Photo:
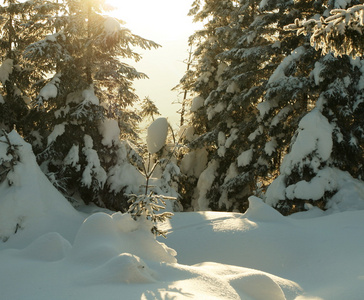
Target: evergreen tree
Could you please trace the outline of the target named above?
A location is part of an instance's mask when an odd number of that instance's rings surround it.
[[[326,71],[332,68],[342,67],[342,74],[351,74],[353,82],[357,82],[358,71],[343,58],[338,60],[322,57],[319,52],[309,46],[309,37],[299,36],[290,31],[285,30],[286,26],[293,23],[295,19],[308,19],[338,6],[339,2],[331,1],[324,6],[321,1],[248,1],[216,3],[207,0],[204,7],[196,5],[194,13],[207,19],[207,27],[217,24],[213,16],[221,16],[224,12],[224,5],[232,4],[226,20],[227,25],[217,27],[215,32],[221,47],[214,47],[220,51],[210,56],[208,60],[225,67],[220,69],[219,76],[209,77],[204,82],[210,82],[203,94],[198,93],[191,105],[192,117],[192,125],[196,135],[192,137],[191,148],[181,161],[181,170],[186,173],[192,166],[193,157],[200,160],[197,176],[197,187],[194,191],[194,209],[223,209],[244,211],[247,207],[247,198],[253,193],[261,193],[277,174],[282,158],[289,149],[290,142],[302,117],[313,109],[320,95],[330,90],[329,79],[320,81],[320,66],[327,65]],[[202,72],[204,65],[199,61],[197,56],[196,74]],[[197,80],[193,90],[198,92],[199,77],[195,75]],[[201,166],[205,161],[209,161],[208,166]],[[208,159],[201,159],[202,152]],[[351,95],[359,95],[350,91]],[[210,41],[208,36],[204,41]],[[203,55],[201,61],[205,61]]]
[[[28,111],[28,105],[35,92],[33,87],[41,78],[41,71],[32,64],[22,58],[22,53],[27,46],[43,36],[49,28],[49,25],[56,9],[56,5],[50,2],[40,1],[26,1],[6,0],[0,8],[0,24],[2,32],[0,42],[1,65],[0,70],[0,80],[2,84],[0,98],[0,127],[8,131],[15,128],[21,133],[26,133],[25,121]]]
[[[363,179],[363,124],[362,120],[364,105],[363,107],[362,63],[360,59],[353,60],[347,56],[335,57],[331,54],[315,58],[315,56],[308,57],[311,61],[308,69],[309,73],[305,80],[309,83],[307,93],[311,102],[307,110],[314,109],[301,120],[300,127],[292,141],[290,152],[285,159],[280,170],[281,175],[273,182],[266,195],[266,201],[275,206],[283,213],[287,214],[305,209],[305,202],[325,208],[329,200],[339,189],[338,179],[326,170],[336,170],[347,171],[353,178]],[[336,8],[341,3],[329,2],[326,8],[331,9]],[[317,126],[313,129],[308,129],[310,124],[305,120],[310,120]],[[319,184],[323,187],[319,192],[312,186]],[[315,133],[327,130],[324,135],[319,136]],[[302,192],[303,187],[307,190],[306,196]],[[309,189],[316,190],[316,194],[310,193]],[[329,149],[323,156],[322,149]],[[280,119],[276,123],[282,123]],[[299,84],[292,86],[296,88]],[[332,175],[331,179],[326,177]],[[280,94],[284,93],[280,89]]]
[[[193,148],[195,144],[205,143],[209,145],[208,151],[210,164],[205,170],[200,178],[201,184],[197,185],[196,200],[213,209],[245,210],[248,204],[247,197],[260,188],[256,185],[258,181],[265,182],[280,162],[280,156],[288,146],[283,144],[279,151],[270,151],[269,146],[274,146],[274,142],[265,128],[268,124],[267,120],[263,121],[260,115],[267,92],[267,86],[272,83],[271,77],[287,55],[294,51],[302,38],[283,30],[283,26],[292,22],[296,17],[312,13],[315,1],[311,1],[303,12],[290,1],[230,1],[231,9],[226,19],[228,23],[225,27],[221,26],[216,29],[220,35],[218,40],[226,43],[214,57],[215,61],[220,63],[219,76],[215,76],[216,86],[210,86],[207,93],[207,98],[198,97],[193,100],[191,109],[195,118],[197,115],[196,110],[205,115],[206,125],[206,131],[191,143]],[[288,133],[293,134],[296,124],[286,122],[289,129]],[[305,103],[306,99],[303,92],[297,91],[302,96],[296,101]],[[214,7],[219,15],[223,9],[216,4]],[[289,102],[289,97],[285,99],[282,95],[282,101]],[[300,111],[295,111],[296,118],[300,115]],[[211,179],[206,185],[206,177]],[[305,55],[313,55],[312,52]],[[306,87],[302,86],[301,91]]]
[[[364,43],[362,38],[361,38],[364,27],[364,5],[354,5],[361,2],[359,1],[349,1],[345,2],[339,1],[333,1],[334,9],[328,10],[318,19],[318,17],[301,21],[296,19],[294,24],[287,25],[286,29],[291,30],[297,30],[298,34],[310,35],[311,45],[317,49],[321,49],[324,55],[330,52],[334,52],[337,55],[349,55],[354,57],[358,56],[361,57],[364,50]],[[348,4],[353,5],[346,9],[345,9]]]
[[[86,203],[91,202],[114,209],[127,209],[127,203],[124,193],[137,192],[142,175],[130,165],[128,156],[133,156],[133,150],[126,141],[121,142],[119,136],[136,138],[135,124],[139,117],[128,109],[138,98],[131,87],[133,79],[146,77],[146,75],[137,71],[132,67],[120,61],[120,58],[140,59],[140,55],[134,52],[131,47],[138,46],[144,49],[149,49],[158,45],[133,34],[122,26],[122,21],[102,15],[103,1],[86,1],[72,0],[64,2],[64,14],[59,15],[57,25],[52,34],[28,47],[24,55],[27,59],[38,63],[39,67],[50,66],[49,73],[54,74],[40,90],[35,102],[32,117],[37,126],[37,131],[33,132],[33,145],[40,163],[44,171],[58,188],[69,197],[81,197]],[[123,180],[120,176],[134,176],[136,182],[133,188],[128,180]],[[129,169],[129,174],[122,173]]]
[[[141,105],[141,110],[140,114],[142,118],[151,118],[154,122],[154,116],[156,115],[160,115],[159,111],[157,107],[153,101],[148,97],[145,97]]]
[[[215,143],[218,132],[214,120],[211,120],[213,112],[215,108],[221,112],[224,108],[222,103],[211,102],[211,92],[218,88],[222,74],[227,65],[216,56],[229,48],[237,37],[232,19],[239,1],[207,1],[202,4],[201,1],[195,1],[190,11],[190,15],[194,16],[194,21],[201,21],[205,22],[204,29],[198,31],[190,38],[190,42],[195,49],[193,56],[193,62],[188,69],[185,76],[181,81],[180,88],[195,95],[190,105],[191,114],[188,119],[190,128],[186,132],[186,143],[188,147],[180,164],[184,174],[182,181],[183,182],[181,191],[184,198],[184,207],[192,206],[198,209],[198,190],[194,188],[202,172],[207,166],[207,161],[212,161],[216,158]],[[199,156],[199,161],[192,161]],[[195,168],[190,165],[199,165]],[[189,202],[194,198],[193,203]],[[191,169],[196,171],[191,173]]]

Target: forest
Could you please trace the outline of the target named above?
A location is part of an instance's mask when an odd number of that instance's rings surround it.
[[[140,193],[146,175],[145,164],[159,162],[151,176],[153,194],[176,197],[175,210],[210,210],[244,212],[248,206],[248,199],[252,194],[259,197],[285,215],[304,210],[308,204],[327,210],[345,180],[363,181],[364,117],[363,91],[364,87],[362,55],[363,6],[358,1],[317,1],[194,1],[189,14],[205,26],[190,37],[191,53],[186,74],[175,87],[185,94],[180,111],[180,129],[170,131],[166,146],[154,153],[149,153],[145,142],[140,137],[139,122],[158,117],[158,109],[149,97],[140,101],[133,88],[133,80],[148,77],[123,61],[132,59],[136,61],[142,59],[135,49],[159,48],[157,43],[135,35],[123,26],[123,22],[103,13],[108,9],[103,1],[19,1],[8,0],[1,7],[1,68],[0,126],[4,135],[15,129],[31,146],[41,169],[56,188],[71,202],[94,203],[101,207],[124,212],[128,209],[128,195]],[[2,159],[1,181],[5,180],[10,166],[17,163],[16,149],[9,146],[13,155]]]
[[[188,15],[204,26],[189,37],[186,72],[174,88],[182,94],[179,128],[175,128],[161,115],[152,98],[139,99],[133,85],[136,80],[149,77],[132,66],[142,58],[141,51],[161,48],[158,43],[135,34],[121,20],[108,15],[109,7],[104,0],[5,0],[0,7],[0,255],[0,290],[5,299],[90,299],[172,299],[321,300],[362,299],[363,279],[364,142],[364,4],[358,0],[194,0]],[[140,124],[148,124],[145,131]]]

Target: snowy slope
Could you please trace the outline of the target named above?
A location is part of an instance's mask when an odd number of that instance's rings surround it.
[[[364,299],[364,211],[349,211],[328,215],[324,215],[319,209],[300,214],[296,219],[281,216],[269,206],[253,198],[250,203],[250,208],[245,215],[228,213],[208,212],[189,213],[188,217],[183,213],[176,214],[172,220],[170,233],[167,240],[168,245],[177,251],[179,263],[188,264],[194,264],[204,261],[209,261],[261,270],[293,281],[299,285],[308,299],[352,299]],[[189,250],[186,245],[190,245]]]
[[[220,299],[273,300],[294,299],[298,300],[343,299],[356,300],[363,299],[364,291],[364,210],[339,212],[328,214],[316,209],[289,217],[284,217],[257,198],[251,197],[249,210],[244,214],[213,212],[177,213],[164,227],[170,230],[167,240],[156,241],[151,233],[141,223],[137,223],[126,214],[106,212],[93,212],[89,207],[80,212],[71,207],[46,179],[39,169],[29,146],[13,132],[10,137],[14,143],[19,144],[20,161],[12,174],[15,184],[8,186],[5,180],[0,186],[0,228],[4,242],[0,240],[0,299],[22,300],[75,299],[97,300],[102,299]],[[14,226],[20,222],[20,227],[14,230]]]

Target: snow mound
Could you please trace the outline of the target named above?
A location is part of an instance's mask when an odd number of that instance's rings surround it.
[[[243,292],[255,300],[267,300],[265,299],[274,300],[287,300],[281,288],[269,275],[262,272],[255,271],[251,270],[253,271],[235,277],[234,279],[230,280],[231,285],[237,289]]]
[[[71,248],[71,244],[58,233],[54,232],[50,232],[41,236],[23,250],[21,252],[22,255],[28,259],[44,261],[58,261],[66,257],[67,254]]]
[[[69,258],[71,261],[85,264],[94,264],[98,265],[103,264],[123,253],[131,253],[148,260],[153,261],[162,261],[172,263],[176,262],[176,252],[168,247],[164,244],[155,240],[150,230],[141,227],[138,222],[134,221],[129,214],[115,213],[111,215],[101,212],[90,215],[84,222],[78,231]]]
[[[224,289],[226,292],[224,299],[236,299],[231,295],[236,294],[240,297],[237,299],[272,300],[287,300],[286,296],[292,299],[301,293],[301,288],[295,283],[289,280],[264,272],[258,270],[241,267],[232,266],[220,264],[220,263],[207,262],[193,266],[199,268],[201,273],[210,274],[207,276],[215,277],[216,283],[226,284],[228,281],[228,286]]]
[[[16,153],[19,160],[9,172],[4,181],[0,183],[0,240],[5,241],[11,236],[32,224],[38,223],[40,218],[46,218],[53,219],[60,216],[67,216],[67,218],[79,218],[78,214],[70,204],[49,181],[40,169],[33,153],[30,145],[24,141],[16,131],[7,134],[11,144],[17,147]],[[7,152],[8,145],[5,137],[0,137],[0,162],[11,160]]]
[[[256,221],[269,222],[276,221],[281,222],[285,220],[283,216],[276,210],[274,209],[270,206],[263,202],[263,200],[257,197],[253,196],[252,196],[250,197],[249,198],[249,207],[247,211],[245,212],[244,216],[249,219],[252,220]]]
[[[167,119],[162,117],[157,119],[148,127],[147,132],[147,139],[146,137],[147,144],[147,148],[149,152],[149,153],[153,154],[159,151],[165,144],[168,132],[168,123]]]
[[[123,253],[111,259],[103,265],[88,272],[90,273],[83,275],[81,280],[85,283],[91,285],[95,285],[115,283],[147,283],[156,282],[155,276],[153,271],[149,269],[145,262],[138,257],[134,255],[127,253]]]

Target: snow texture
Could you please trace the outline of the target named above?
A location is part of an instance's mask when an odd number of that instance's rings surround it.
[[[331,192],[336,194],[328,202],[327,207],[339,207],[344,204],[338,204],[344,201],[343,193],[348,196],[348,183],[352,188],[351,193],[353,194],[352,198],[362,200],[364,197],[362,191],[364,184],[360,181],[355,180],[347,173],[335,168],[331,167],[327,164],[331,155],[333,144],[332,138],[333,128],[326,118],[315,108],[302,119],[299,125],[298,133],[294,141],[290,152],[285,156],[280,170],[281,174],[272,182],[267,191],[265,197],[266,203],[273,206],[277,204],[279,200],[289,199],[318,200],[322,198],[326,192]],[[290,175],[292,170],[295,169],[301,172],[304,167],[308,168],[313,171],[315,175],[310,181],[302,180],[288,186],[286,184],[286,177]],[[361,200],[358,204],[352,204],[352,206],[362,207]]]
[[[204,103],[204,99],[200,96],[196,97],[192,100],[192,102],[190,110],[192,112],[196,112],[199,108],[203,107]]]
[[[321,73],[324,69],[325,67],[326,66],[319,62],[316,62],[315,65],[314,69],[312,70],[311,75],[314,79],[316,85],[319,85],[324,79],[324,77],[321,77]]]
[[[56,98],[58,93],[58,87],[60,80],[60,74],[56,74],[49,83],[48,83],[40,90],[39,95],[42,99],[47,100],[51,98]]]
[[[73,145],[64,159],[64,161],[63,161],[65,165],[69,165],[73,167],[76,167],[80,165],[78,165],[79,159],[79,145]],[[79,166],[78,169],[79,171]]]
[[[120,129],[117,120],[113,119],[105,119],[100,123],[99,128],[99,132],[102,136],[102,144],[110,147],[117,143],[119,140],[120,133]]]
[[[207,200],[205,196],[210,188],[211,188],[213,182],[217,174],[216,173],[219,164],[217,160],[213,160],[208,163],[208,164],[207,168],[201,173],[198,180],[197,187],[197,188],[198,193],[197,204],[193,206],[198,210],[210,210],[209,205],[208,198]]]
[[[148,127],[147,132],[147,139],[146,137],[147,147],[149,153],[153,154],[157,152],[162,149],[165,144],[168,132],[168,122],[166,118],[162,117],[158,118]]]
[[[38,167],[30,145],[24,142],[14,130],[8,135],[13,145],[19,145],[17,152],[20,160],[9,174],[14,184],[9,186],[7,179],[0,184],[0,244],[0,286],[2,299],[35,299],[74,300],[83,299],[94,300],[103,299],[118,300],[121,294],[123,299],[198,299],[311,300],[360,300],[364,292],[364,261],[362,256],[364,229],[364,189],[363,182],[351,178],[347,173],[334,171],[331,175],[336,176],[339,189],[327,211],[314,208],[285,218],[257,197],[249,197],[249,208],[245,214],[217,212],[192,212],[176,213],[161,229],[168,230],[167,245],[155,239],[143,223],[134,221],[129,214],[115,213],[105,210],[101,212],[94,207],[79,207],[80,211],[76,211],[60,193],[53,187]],[[10,159],[5,142],[0,144],[0,160],[5,161]],[[207,179],[205,186],[213,179],[214,161],[203,176]],[[88,140],[86,145],[91,146],[92,142]]]
[[[243,167],[249,165],[253,157],[253,149],[249,149],[240,154],[237,159],[238,166]]]
[[[88,102],[95,105],[99,105],[99,100],[95,94],[94,92],[94,88],[92,85],[87,89],[83,90],[82,93],[83,98],[86,103]]]
[[[0,81],[2,82],[3,86],[8,79],[9,81],[9,76],[12,72],[13,68],[13,60],[11,59],[5,59],[0,67]]]
[[[103,187],[107,179],[107,174],[101,165],[101,163],[96,150],[93,147],[93,141],[90,135],[84,135],[84,141],[85,145],[82,149],[83,154],[85,155],[87,164],[82,174],[82,179],[81,181],[84,186],[89,187],[93,184],[93,179],[94,177],[97,181],[101,189]]]
[[[47,138],[47,144],[48,146],[56,140],[58,136],[60,136],[64,134],[65,132],[65,127],[66,123],[65,122],[60,124],[55,125],[54,129],[53,130],[49,136]]]
[[[182,173],[198,178],[203,171],[206,167],[208,162],[208,154],[206,150],[207,149],[201,148],[203,149],[198,149],[187,153],[182,159],[180,167],[182,172]]]
[[[289,56],[285,57],[281,63],[273,73],[269,79],[268,84],[271,84],[279,81],[283,78],[286,77],[285,72],[293,62],[299,60],[301,56],[305,53],[305,49],[302,45],[296,49],[292,51],[292,52]]]
[[[319,163],[323,161],[327,161],[330,157],[332,151],[333,143],[332,137],[333,131],[333,126],[328,122],[327,118],[323,116],[319,110],[315,108],[302,119],[299,124],[298,134],[291,148],[290,153],[287,154],[284,159],[281,168],[281,173],[289,175],[294,165],[298,165],[301,169],[306,157],[314,152],[319,161],[312,160],[311,167],[314,171],[318,171]]]
[[[22,138],[13,130],[8,136],[13,145],[19,145],[18,150],[19,161],[7,175],[11,183],[10,187],[7,179],[0,184],[0,239],[4,240],[13,235],[15,231],[23,229],[33,225],[44,218],[47,218],[50,212],[54,213],[55,219],[59,219],[58,215],[65,215],[70,217],[74,217],[76,213],[71,206],[53,186],[48,180],[38,166],[30,145],[24,142]],[[0,146],[0,161],[9,160],[6,149],[7,145],[3,142],[6,140],[2,136]]]

